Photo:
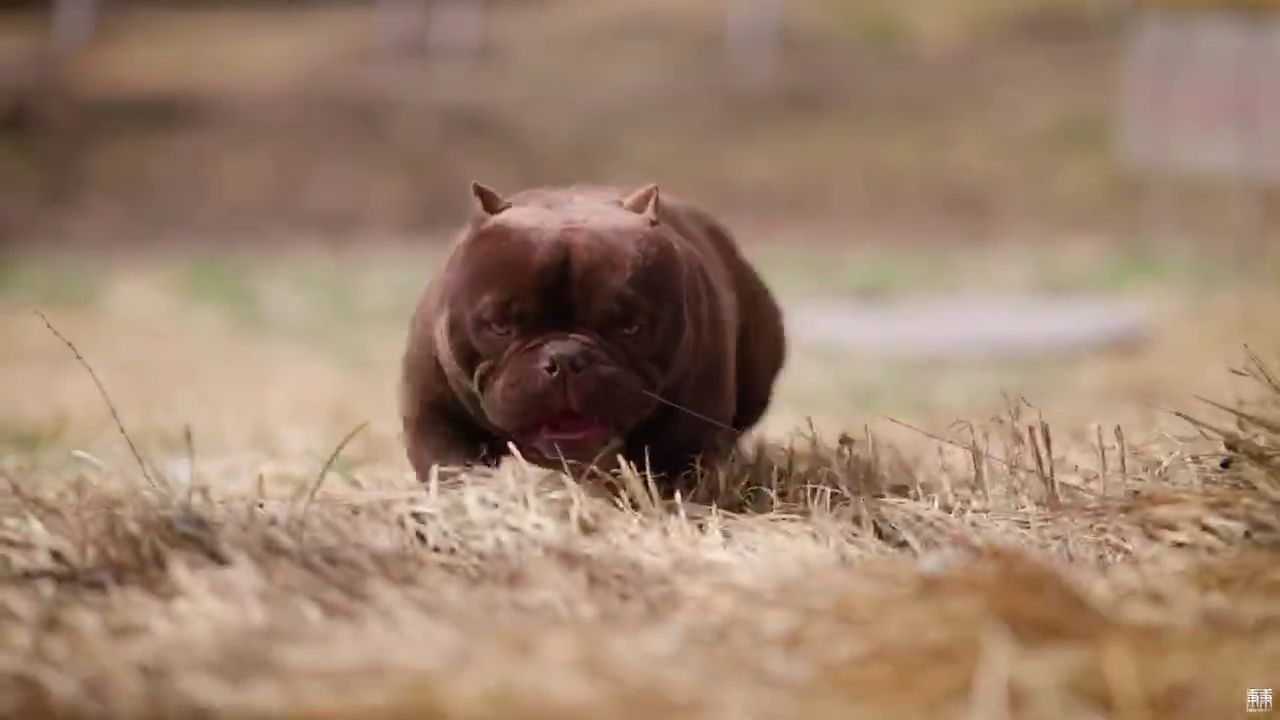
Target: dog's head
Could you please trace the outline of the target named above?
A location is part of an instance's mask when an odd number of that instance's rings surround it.
[[[604,458],[637,426],[653,413],[664,386],[689,360],[689,257],[659,218],[659,197],[656,185],[615,197],[590,193],[552,203],[510,203],[478,183],[473,186],[477,214],[448,261],[436,334],[450,383],[480,420],[512,441],[533,461],[590,463]]]

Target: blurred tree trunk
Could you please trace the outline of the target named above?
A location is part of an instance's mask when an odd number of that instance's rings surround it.
[[[98,26],[100,5],[99,0],[54,0],[51,12],[52,39],[54,50],[59,54],[73,53],[88,43],[92,38]]]
[[[19,160],[6,180],[18,177],[25,186],[11,195],[12,203],[0,216],[0,232],[12,237],[24,234],[28,228],[60,216],[68,203],[75,202],[82,187],[89,144],[88,128],[75,92],[73,69],[82,50],[92,41],[99,26],[101,0],[53,0],[49,8],[47,43],[13,65],[12,77],[0,77],[1,123],[4,131],[16,133],[22,140],[18,147]]]
[[[431,3],[428,24],[428,47],[430,51],[460,59],[473,60],[483,52],[485,40],[486,3],[482,0],[435,0]]]
[[[482,0],[378,0],[376,8],[381,44],[385,55],[393,59],[408,56],[418,57],[424,54],[438,55],[461,60],[473,60],[484,52],[486,36],[486,3]]]
[[[375,13],[379,46],[384,57],[391,60],[422,55],[425,48],[424,42],[426,25],[425,0],[376,0]]]
[[[730,62],[736,77],[755,87],[770,86],[776,79],[779,61],[782,25],[782,0],[729,0],[725,21],[725,43]]]

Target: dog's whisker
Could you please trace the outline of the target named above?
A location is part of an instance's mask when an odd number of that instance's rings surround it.
[[[731,432],[736,432],[736,429],[731,426],[716,420],[696,411],[669,400],[653,392],[641,388],[642,393],[660,402],[706,422],[712,425]]]

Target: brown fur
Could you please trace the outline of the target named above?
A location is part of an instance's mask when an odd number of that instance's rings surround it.
[[[700,459],[713,460],[764,413],[786,351],[781,313],[767,287],[739,252],[728,232],[702,210],[659,194],[655,185],[628,194],[612,188],[580,187],[530,190],[507,198],[476,184],[476,209],[438,276],[426,287],[413,318],[403,363],[402,412],[407,455],[419,477],[425,479],[432,465],[495,464],[514,442],[528,460],[558,468],[565,462],[608,466],[617,454],[672,480]],[[540,434],[560,418],[593,418],[584,440]]]

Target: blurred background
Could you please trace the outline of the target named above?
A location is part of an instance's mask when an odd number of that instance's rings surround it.
[[[1043,242],[1088,236],[1130,242],[1167,230],[1260,238],[1269,202],[1261,185],[1280,176],[1280,43],[1274,2],[1069,0],[811,0],[655,0],[601,3],[567,0],[375,0],[340,2],[153,0],[0,1],[0,143],[4,203],[0,229],[9,242],[155,245],[274,236],[343,243],[440,230],[456,222],[473,176],[502,188],[568,181],[661,182],[731,214],[753,239],[803,230],[809,242],[884,239],[957,243],[1013,239]]]
[[[996,411],[1017,394],[1090,422],[1140,412],[1210,386],[1246,343],[1280,353],[1276,292],[1280,278],[1280,3],[1272,1],[970,0],[387,0],[294,2],[261,0],[0,0],[0,301],[7,444],[27,448],[75,433],[81,409],[92,410],[90,429],[107,430],[95,400],[29,309],[40,307],[87,344],[159,433],[213,412],[225,428],[260,424],[267,438],[281,419],[376,418],[393,435],[395,365],[414,298],[466,210],[472,178],[506,191],[560,182],[657,183],[722,215],[783,298],[794,332],[793,355],[772,422],[784,429],[813,416],[845,427],[887,413],[936,419]]]

